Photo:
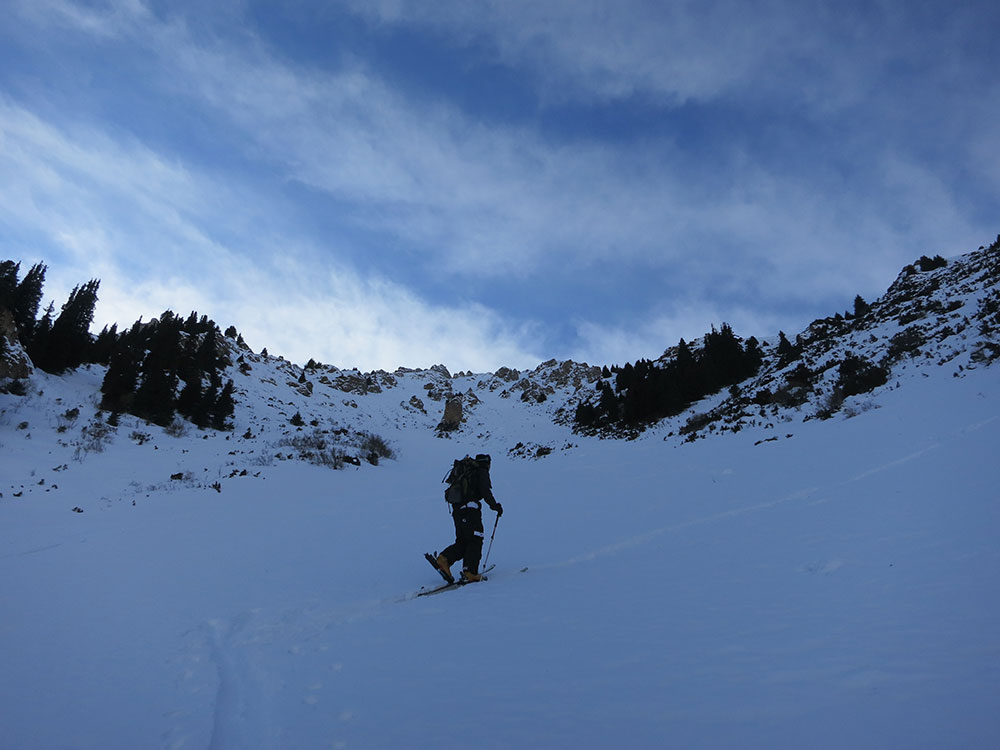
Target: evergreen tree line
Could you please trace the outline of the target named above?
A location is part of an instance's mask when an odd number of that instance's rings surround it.
[[[50,303],[40,320],[36,319],[40,306],[47,267],[40,262],[32,266],[22,279],[18,279],[21,263],[8,260],[0,262],[0,309],[7,309],[12,316],[20,341],[35,365],[46,372],[58,374],[95,360],[95,343],[89,332],[93,320],[100,280],[94,279],[75,287],[57,316],[54,303]]]
[[[20,279],[20,262],[0,261],[0,310],[9,310],[21,343],[37,368],[56,375],[91,362],[109,366],[102,387],[102,407],[115,413],[130,413],[162,426],[169,425],[178,413],[200,427],[231,429],[229,421],[235,409],[233,380],[223,383],[222,370],[230,364],[218,325],[193,311],[186,320],[166,311],[157,319],[145,323],[138,321],[127,331],[119,333],[116,325],[106,327],[95,337],[90,334],[100,281],[95,279],[75,287],[57,316],[53,302],[38,320],[47,266],[37,263]],[[232,327],[226,334],[239,337]]]
[[[168,311],[146,323],[137,321],[129,330],[119,334],[112,330],[113,341],[108,358],[108,370],[102,385],[102,407],[114,412],[127,412],[162,426],[170,425],[177,413],[201,428],[231,429],[230,419],[235,407],[233,380],[222,381],[222,370],[231,364],[223,345],[223,337],[217,325],[206,317],[193,312],[186,320]]]
[[[605,377],[596,384],[599,394],[596,400],[582,402],[578,405],[575,416],[576,425],[586,428],[597,426],[622,424],[632,427],[675,415],[685,410],[692,403],[725,387],[736,384],[757,373],[764,359],[758,341],[752,336],[744,345],[728,324],[723,324],[720,331],[713,328],[705,337],[704,346],[695,352],[682,338],[672,356],[665,364],[641,360],[623,367],[605,368]]]

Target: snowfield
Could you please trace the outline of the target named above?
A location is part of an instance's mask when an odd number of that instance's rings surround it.
[[[37,373],[26,397],[0,397],[0,748],[610,748],[994,748],[1000,746],[1000,469],[1000,394],[996,368],[911,370],[900,386],[880,389],[830,420],[797,421],[684,443],[652,431],[634,442],[578,437],[530,407],[513,409],[499,391],[477,390],[476,423],[443,439],[431,429],[440,415],[400,409],[421,382],[341,400],[337,424],[364,426],[391,442],[397,459],[336,470],[281,457],[290,414],[314,404],[307,420],[329,408],[314,396],[282,401],[261,377],[244,379],[234,432],[169,434],[126,416],[107,436],[92,427],[102,370],[96,367],[59,378]],[[440,581],[421,556],[452,541],[440,480],[454,457],[483,451],[494,454],[494,489],[505,508],[489,559],[498,565],[488,582],[430,597],[413,596]],[[538,460],[514,458],[507,452],[525,440],[563,447]]]

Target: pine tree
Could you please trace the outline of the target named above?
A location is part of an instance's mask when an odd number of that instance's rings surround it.
[[[601,394],[599,402],[599,407],[601,412],[615,418],[617,414],[618,401],[609,383],[603,381],[601,387]]]
[[[197,351],[195,360],[197,368],[207,374],[214,373],[231,364],[225,354],[217,329],[213,324],[206,331]]]
[[[178,379],[176,372],[176,366],[181,350],[180,340],[182,321],[167,310],[159,320],[149,325],[148,351],[141,367],[142,382],[136,391],[132,413],[158,425],[165,426],[173,420],[175,410]]]
[[[229,380],[225,384],[214,405],[211,420],[211,425],[214,429],[222,431],[232,429],[232,425],[229,421],[234,414],[235,410],[234,385],[233,381]]]
[[[174,416],[176,399],[175,395],[178,381],[176,375],[172,370],[148,365],[144,363],[142,373],[142,382],[136,392],[133,407],[133,413],[157,425],[166,426],[172,422]]]
[[[88,282],[73,289],[60,314],[43,340],[39,340],[40,336],[34,336],[32,357],[37,365],[48,372],[59,373],[77,367],[90,360],[91,350],[93,343],[90,337],[89,329],[93,319],[100,280],[93,279]]]
[[[47,352],[55,312],[54,303],[50,302],[41,319],[35,323],[27,350],[33,362],[43,369],[48,369],[42,364]]]
[[[181,390],[176,403],[177,412],[200,427],[208,422],[208,415],[202,412],[203,402],[203,390],[200,376],[196,375],[184,381],[185,385]]]
[[[597,410],[591,403],[583,401],[577,405],[574,418],[575,423],[583,427],[589,427],[593,425],[597,418]]]
[[[711,332],[705,336],[705,344],[701,354],[701,368],[705,378],[702,383],[703,395],[743,379],[743,349],[738,339],[728,324],[724,323],[718,332],[713,326]]]
[[[47,267],[42,263],[36,263],[28,272],[14,291],[12,303],[10,309],[19,332],[21,343],[27,345],[31,340],[41,299]]]
[[[137,321],[129,331],[118,337],[109,358],[109,367],[102,384],[101,391],[103,395],[102,408],[117,413],[131,412],[139,378],[144,350],[144,342],[145,336],[142,324]]]
[[[763,364],[764,356],[758,340],[752,335],[747,341],[745,347],[745,360],[747,372],[745,377],[749,377],[757,374]]]
[[[98,335],[92,348],[92,362],[108,366],[118,338],[117,325],[116,323],[109,328],[106,324]]]
[[[635,379],[635,369],[631,363],[627,363],[617,373],[615,377],[615,390],[620,393],[629,389],[632,385]]]
[[[12,309],[14,298],[18,285],[18,277],[20,264],[10,260],[5,260],[0,265],[0,309]]]

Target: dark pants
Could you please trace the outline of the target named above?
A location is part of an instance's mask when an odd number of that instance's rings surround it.
[[[484,529],[481,508],[459,508],[452,513],[455,526],[456,541],[441,553],[452,564],[459,560],[463,560],[463,569],[476,573],[481,559],[484,536]]]

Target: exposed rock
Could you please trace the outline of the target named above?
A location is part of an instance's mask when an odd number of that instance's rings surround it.
[[[0,380],[26,378],[31,374],[33,367],[30,359],[18,340],[16,328],[11,313],[5,309],[0,309],[0,352]]]
[[[513,389],[522,391],[521,400],[527,403],[534,402],[541,403],[547,400],[548,396],[553,395],[556,390],[550,385],[544,385],[527,378],[523,378],[514,385]]]
[[[346,372],[332,379],[320,378],[320,382],[326,383],[338,390],[359,395],[365,395],[371,393],[382,393],[382,388],[375,374],[363,374],[356,372]]]
[[[508,455],[515,458],[526,458],[539,459],[551,454],[553,450],[550,446],[542,445],[535,443],[528,443],[518,442],[515,446],[508,451]]]
[[[463,400],[461,394],[450,397],[446,402],[443,419],[436,428],[441,431],[452,431],[458,429],[463,419]]]
[[[516,381],[520,377],[520,373],[518,370],[505,367],[502,367],[494,373],[495,377],[503,381],[508,382]]]
[[[424,384],[424,388],[427,392],[427,396],[432,400],[439,401],[450,398],[452,394],[451,386],[450,382],[442,383],[438,382]]]
[[[562,389],[568,386],[578,389],[584,385],[596,382],[601,376],[601,371],[599,367],[567,360],[560,363],[553,359],[540,365],[532,374],[538,379],[558,389]]]
[[[302,395],[306,397],[312,397],[314,387],[311,381],[307,380],[303,382],[289,382],[288,385]]]

